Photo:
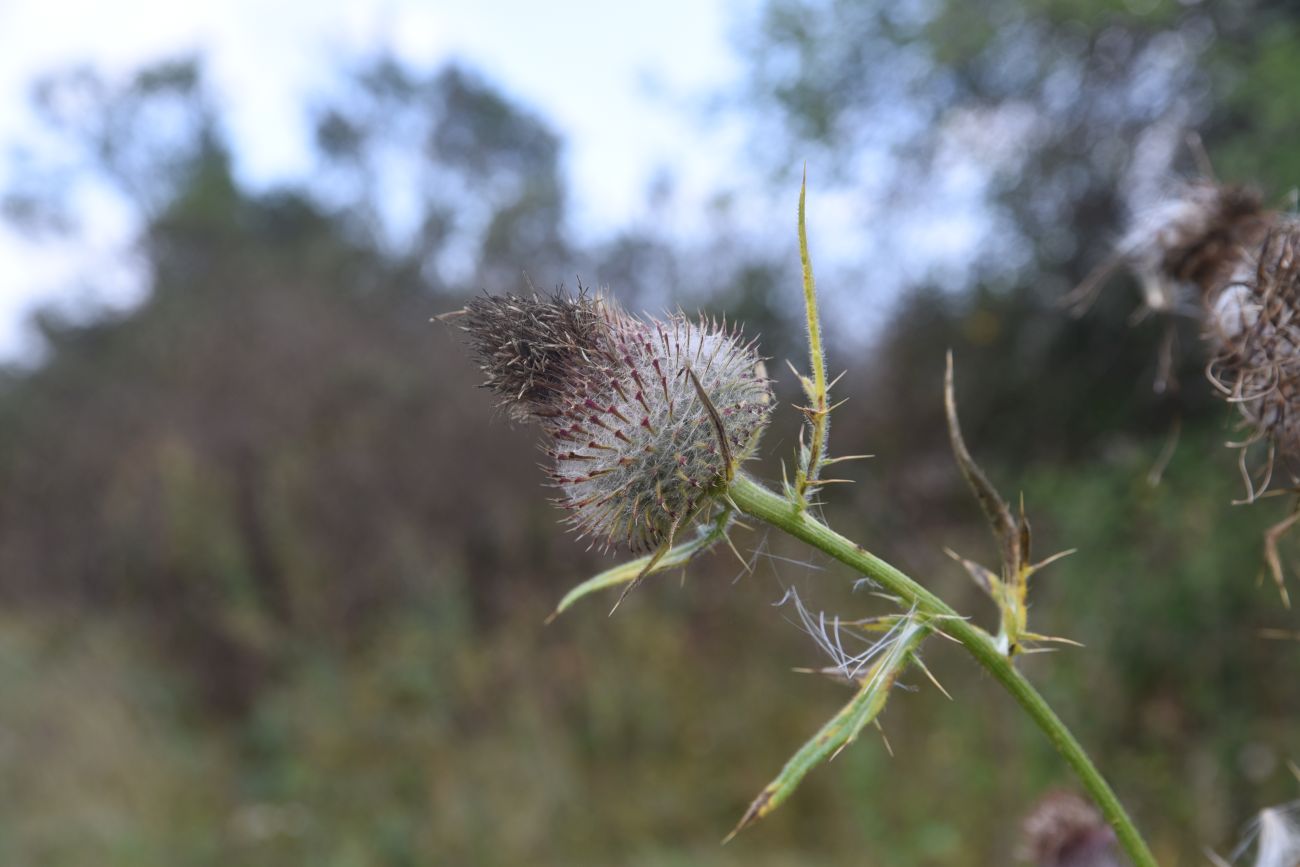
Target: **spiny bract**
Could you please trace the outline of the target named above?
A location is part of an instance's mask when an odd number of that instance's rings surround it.
[[[575,530],[606,547],[622,540],[634,551],[652,550],[713,500],[736,465],[753,455],[772,404],[770,387],[752,343],[744,343],[738,333],[707,320],[693,321],[678,313],[663,321],[631,317],[605,298],[555,296],[480,298],[468,305],[465,325],[487,378],[484,385],[500,394],[515,416],[538,419],[549,438],[545,448],[554,461],[550,471]],[[720,445],[718,426],[691,378],[693,374],[716,414],[727,448]]]

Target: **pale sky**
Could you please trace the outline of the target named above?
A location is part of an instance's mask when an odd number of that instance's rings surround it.
[[[566,137],[566,170],[573,187],[575,230],[592,237],[635,218],[656,168],[671,164],[682,197],[703,196],[716,186],[710,179],[728,162],[718,147],[703,141],[686,105],[725,85],[739,70],[726,38],[732,17],[726,0],[661,0],[653,5],[584,1],[554,3],[502,0],[416,2],[412,0],[187,0],[0,0],[0,152],[34,133],[27,88],[34,77],[76,63],[91,63],[106,74],[125,74],[150,61],[200,49],[235,143],[242,179],[259,185],[308,171],[310,151],[303,96],[327,90],[340,63],[386,46],[415,66],[430,70],[455,57],[471,63],[509,96],[533,108]],[[80,244],[36,243],[0,226],[0,358],[11,358],[29,348],[21,323],[34,304],[51,301],[127,303],[139,286],[124,246],[133,228],[109,195],[81,203],[91,216]]]
[[[703,129],[693,108],[740,80],[744,67],[730,46],[731,29],[759,6],[736,0],[662,0],[652,5],[589,0],[543,3],[526,0],[276,0],[0,0],[0,190],[7,184],[4,156],[15,141],[31,142],[36,132],[27,94],[35,76],[89,62],[111,79],[155,61],[200,51],[236,155],[240,178],[254,187],[292,179],[312,170],[307,101],[336,85],[340,68],[385,48],[420,70],[435,70],[453,58],[470,64],[510,98],[533,110],[563,136],[573,224],[580,241],[596,240],[646,216],[646,188],[663,166],[675,181],[670,237],[688,237],[711,195],[726,186],[745,194],[731,216],[749,236],[793,245],[797,181],[781,189],[744,171],[740,122]],[[952,124],[935,134],[946,138],[951,165],[905,218],[881,204],[891,174],[886,154],[854,154],[862,169],[857,183],[837,190],[819,180],[819,165],[810,164],[809,225],[818,270],[874,258],[871,273],[841,274],[826,298],[829,321],[859,338],[881,324],[900,287],[931,277],[956,286],[990,231],[983,196],[992,157]],[[33,242],[0,222],[0,362],[35,358],[36,341],[23,323],[36,305],[53,303],[71,311],[130,306],[145,283],[128,246],[136,228],[121,203],[106,191],[87,190],[75,202],[85,220],[77,242]]]

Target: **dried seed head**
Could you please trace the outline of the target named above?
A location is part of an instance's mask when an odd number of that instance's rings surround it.
[[[637,319],[604,299],[579,298],[484,298],[470,306],[465,325],[487,378],[485,385],[500,393],[516,417],[538,419],[548,436],[553,478],[574,528],[605,546],[623,541],[635,552],[655,548],[716,497],[735,465],[753,455],[770,409],[771,393],[756,353],[735,331],[675,314],[665,321]]]
[[[1125,240],[1122,255],[1142,280],[1147,306],[1155,310],[1196,309],[1189,296],[1199,296],[1206,340],[1212,355],[1206,373],[1225,399],[1236,405],[1249,432],[1240,446],[1268,443],[1268,459],[1256,478],[1248,469],[1244,450],[1241,467],[1249,501],[1269,485],[1275,456],[1300,458],[1300,218],[1264,208],[1259,194],[1245,187],[1198,182],[1185,185],[1180,192],[1141,218]]]
[[[1211,379],[1229,401],[1235,403],[1252,432],[1246,442],[1268,439],[1280,454],[1300,455],[1300,219],[1285,216],[1277,222],[1258,246],[1240,253],[1234,268],[1205,297],[1207,338],[1215,353],[1207,370]]]
[[[1121,245],[1131,266],[1142,281],[1144,300],[1154,310],[1175,309],[1191,290],[1209,291],[1234,271],[1242,250],[1260,243],[1273,216],[1265,210],[1259,194],[1245,187],[1193,181],[1176,194],[1138,217]]]
[[[1119,867],[1120,862],[1114,833],[1097,809],[1078,795],[1067,791],[1053,791],[1042,797],[1023,822],[1023,857],[1039,867]]]

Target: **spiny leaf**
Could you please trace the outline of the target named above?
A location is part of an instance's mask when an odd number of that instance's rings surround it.
[[[882,680],[875,672],[886,662],[882,660],[874,666],[872,674],[851,701],[789,760],[775,779],[769,783],[748,808],[736,827],[725,840],[729,840],[746,827],[769,813],[785,800],[809,771],[850,741],[883,709],[885,697]]]
[[[848,621],[841,621],[840,625],[846,628],[855,628],[867,632],[887,632],[908,618],[908,614],[891,614]]]
[[[680,519],[673,521],[669,529],[667,538],[651,556],[649,560],[636,575],[630,583],[626,584],[609,613],[611,617],[633,589],[646,577],[654,571],[664,556],[672,549],[676,532],[680,524]]]
[[[833,757],[858,736],[864,727],[876,719],[885,706],[890,690],[917,647],[930,631],[925,624],[912,619],[904,626],[887,651],[870,669],[860,682],[861,686],[853,698],[792,756],[774,780],[766,786],[750,805],[735,828],[723,841],[728,841],[742,830],[768,814],[788,798],[808,772],[820,763]]]
[[[823,467],[831,465],[836,463],[874,458],[876,455],[866,454],[861,455],[850,455],[827,459],[822,462]]]
[[[945,406],[951,446],[960,470],[984,512],[1002,552],[1004,564],[1008,569],[1008,574],[1014,574],[1022,544],[1027,544],[1027,525],[1022,538],[1022,533],[1007,504],[1000,496],[973,459],[962,437],[956,409],[953,363],[951,350],[947,355],[945,379]]]
[[[1001,584],[1001,579],[989,569],[973,561],[959,555],[950,549],[944,548],[945,553],[951,558],[961,564],[979,587],[996,600],[999,598],[999,592]]]
[[[914,655],[912,659],[914,663],[926,676],[937,689],[947,698],[951,701],[954,700],[950,693],[945,689],[941,683],[922,661],[919,656]]]
[[[807,395],[812,399],[815,390],[811,379],[800,373],[793,363],[787,360],[787,365],[800,383],[802,388]]]
[[[1071,548],[1056,553],[1028,567],[1026,572],[1031,575],[1039,571],[1049,565],[1077,552],[1077,548]]]
[[[944,388],[945,406],[952,450],[961,472],[984,512],[1000,550],[1002,565],[1000,578],[984,567],[949,552],[993,599],[1001,611],[1001,624],[996,644],[1005,655],[1012,656],[1023,651],[1022,639],[1026,637],[1028,583],[1031,576],[1038,570],[1071,552],[1062,552],[1035,564],[1031,562],[1031,529],[1025,510],[1023,493],[1019,499],[1017,516],[1012,511],[974,461],[962,437],[956,407],[953,357],[950,351],[947,355]]]
[[[1081,648],[1086,646],[1075,640],[1062,637],[1045,635],[1037,633],[1025,632],[1020,637],[1023,641],[1050,643],[1059,643]]]
[[[547,619],[548,624],[582,598],[598,591],[630,583],[640,576],[644,577],[684,565],[698,554],[708,549],[725,535],[732,513],[728,508],[708,525],[700,527],[695,538],[675,546],[660,555],[658,561],[652,564],[655,554],[646,555],[611,568],[594,576],[571,589],[562,599],[554,611]]]

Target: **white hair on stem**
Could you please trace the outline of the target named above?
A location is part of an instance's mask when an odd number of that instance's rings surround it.
[[[848,680],[858,681],[876,658],[887,651],[899,640],[910,632],[915,622],[915,607],[905,615],[899,616],[883,635],[873,639],[854,627],[860,625],[862,621],[844,621],[837,615],[828,618],[825,610],[814,613],[803,603],[796,589],[791,587],[775,605],[779,607],[792,602],[798,619],[797,625],[811,637],[817,645],[831,660],[833,670]]]

